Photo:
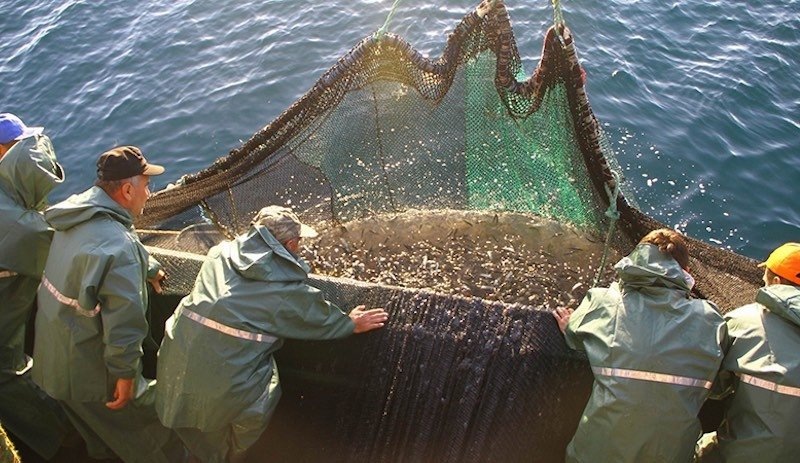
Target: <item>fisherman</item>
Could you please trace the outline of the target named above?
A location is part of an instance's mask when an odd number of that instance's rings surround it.
[[[355,307],[348,315],[326,300],[320,291],[307,283],[309,267],[297,254],[301,238],[317,236],[316,231],[301,222],[289,208],[270,206],[258,211],[248,231],[231,241],[225,241],[210,250],[191,294],[184,298],[166,324],[166,330],[159,353],[157,411],[164,424],[175,429],[194,456],[207,463],[243,460],[247,449],[261,436],[280,398],[279,374],[272,355],[283,345],[284,338],[324,340],[338,338],[383,327],[389,315],[382,309],[365,310],[364,306]]]
[[[703,451],[706,455],[703,461],[712,461],[720,456],[727,462],[781,462],[796,461],[800,453],[800,438],[797,431],[800,427],[800,243],[786,243],[773,251],[765,262],[759,265],[764,268],[763,279],[765,286],[756,293],[755,302],[727,313],[725,318],[731,340],[731,344],[722,365],[720,398],[733,394],[725,405],[724,418],[716,434],[719,454],[706,445],[713,445],[714,436],[704,436]]]
[[[53,232],[48,225],[42,213],[47,204],[47,196],[53,188],[64,180],[64,173],[56,158],[52,143],[41,127],[28,127],[15,115],[3,112],[0,116],[0,301],[0,416],[0,421],[11,433],[44,458],[49,459],[55,456],[70,425],[57,402],[47,396],[30,378],[31,358],[24,353],[26,325],[31,316],[36,293],[44,268]]]
[[[709,393],[722,360],[726,333],[724,321],[710,302],[689,297],[694,281],[689,272],[689,254],[684,238],[674,230],[660,229],[648,233],[628,256],[619,261],[615,267],[620,280],[609,288],[592,288],[577,309],[558,308],[554,314],[570,348],[586,351],[595,379],[591,396],[584,410],[575,435],[567,448],[566,462],[687,462],[692,460],[695,443],[702,430],[697,414]]]
[[[97,163],[97,180],[94,187],[47,209],[45,216],[55,231],[38,295],[39,310],[36,317],[33,378],[46,392],[61,403],[67,414],[86,442],[89,456],[95,458],[119,457],[126,462],[180,462],[183,456],[183,448],[175,435],[161,425],[153,407],[153,388],[141,375],[142,342],[148,334],[146,311],[148,306],[147,277],[155,284],[164,274],[153,264],[148,276],[148,253],[140,242],[133,227],[134,218],[140,215],[149,196],[150,177],[165,172],[163,167],[148,163],[138,147],[120,146],[102,154]]]

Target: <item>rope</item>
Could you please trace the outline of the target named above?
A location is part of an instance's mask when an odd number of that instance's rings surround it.
[[[617,206],[617,199],[619,195],[620,179],[616,171],[611,170],[611,174],[614,179],[614,187],[613,191],[609,188],[608,183],[604,184],[605,191],[609,199],[609,206],[605,213],[606,217],[610,218],[609,228],[607,234],[603,253],[596,277],[592,286],[598,287],[606,262],[611,241],[615,228],[617,222],[620,216]]]
[[[378,30],[375,34],[376,38],[379,39],[383,37],[388,31],[389,24],[392,19],[401,0],[395,0],[386,19],[384,23]]]
[[[187,260],[200,262],[204,262],[208,260],[206,255],[203,255],[189,252],[173,250],[159,247],[155,246],[151,246],[145,245],[144,247],[150,254],[161,255]]]
[[[147,229],[137,229],[136,232],[141,235],[178,235],[182,232],[175,230],[169,230]]]
[[[563,14],[562,13],[560,0],[552,0],[553,7],[554,11],[554,25],[557,26],[564,24]]]

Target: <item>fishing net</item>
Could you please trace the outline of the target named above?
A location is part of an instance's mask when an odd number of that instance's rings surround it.
[[[664,226],[636,209],[630,193],[613,173],[619,169],[586,97],[583,73],[569,29],[559,19],[545,34],[540,61],[533,75],[525,79],[506,8],[499,1],[484,18],[470,12],[454,29],[439,60],[428,60],[397,35],[380,33],[362,40],[327,71],[305,95],[253,137],[205,169],[152,196],[137,226],[146,245],[167,268],[170,294],[154,324],[168,316],[180,296],[189,292],[208,248],[245,230],[257,210],[269,204],[290,205],[304,221],[323,231],[319,239],[304,244],[302,254],[316,270],[311,282],[345,310],[359,304],[385,307],[392,317],[385,329],[333,342],[287,342],[277,358],[285,395],[269,428],[254,450],[255,458],[340,461],[561,461],[589,393],[592,378],[585,361],[566,348],[550,312],[554,306],[581,299],[605,258],[613,263],[650,230]],[[690,239],[696,296],[713,299],[725,311],[751,300],[760,278],[751,259]],[[616,211],[620,217],[608,243],[605,236]],[[598,280],[605,285],[613,278],[607,269]]]

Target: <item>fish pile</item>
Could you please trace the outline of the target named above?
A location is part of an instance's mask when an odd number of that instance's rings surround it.
[[[556,222],[525,214],[446,210],[432,211],[411,210],[402,213],[379,215],[322,229],[319,238],[302,243],[301,255],[311,266],[314,273],[388,285],[429,290],[435,292],[550,308],[561,305],[576,305],[591,286],[597,273],[603,251],[603,242]],[[613,279],[612,265],[620,256],[611,251],[601,281],[605,285]]]

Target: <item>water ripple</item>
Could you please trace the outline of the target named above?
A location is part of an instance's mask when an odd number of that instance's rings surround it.
[[[56,200],[91,183],[97,154],[117,143],[136,143],[168,165],[170,178],[198,170],[239,144],[302,95],[343,53],[385,23],[392,0],[355,0],[348,2],[320,2],[313,0],[232,1],[223,7],[214,2],[158,0],[135,4],[121,0],[90,2],[74,0],[6,0],[0,20],[0,100],[3,111],[14,111],[32,123],[45,125],[68,172],[67,181],[54,194]],[[564,15],[573,31],[587,75],[591,104],[612,138],[628,180],[645,210],[695,236],[759,258],[779,242],[800,239],[800,213],[793,200],[800,192],[800,78],[800,4],[799,0],[754,2],[664,2],[653,0],[589,0],[563,3]],[[431,58],[439,57],[451,29],[478,0],[447,0],[441,2],[401,1],[389,28]],[[539,60],[543,31],[553,22],[549,3],[506,0],[527,75]]]

